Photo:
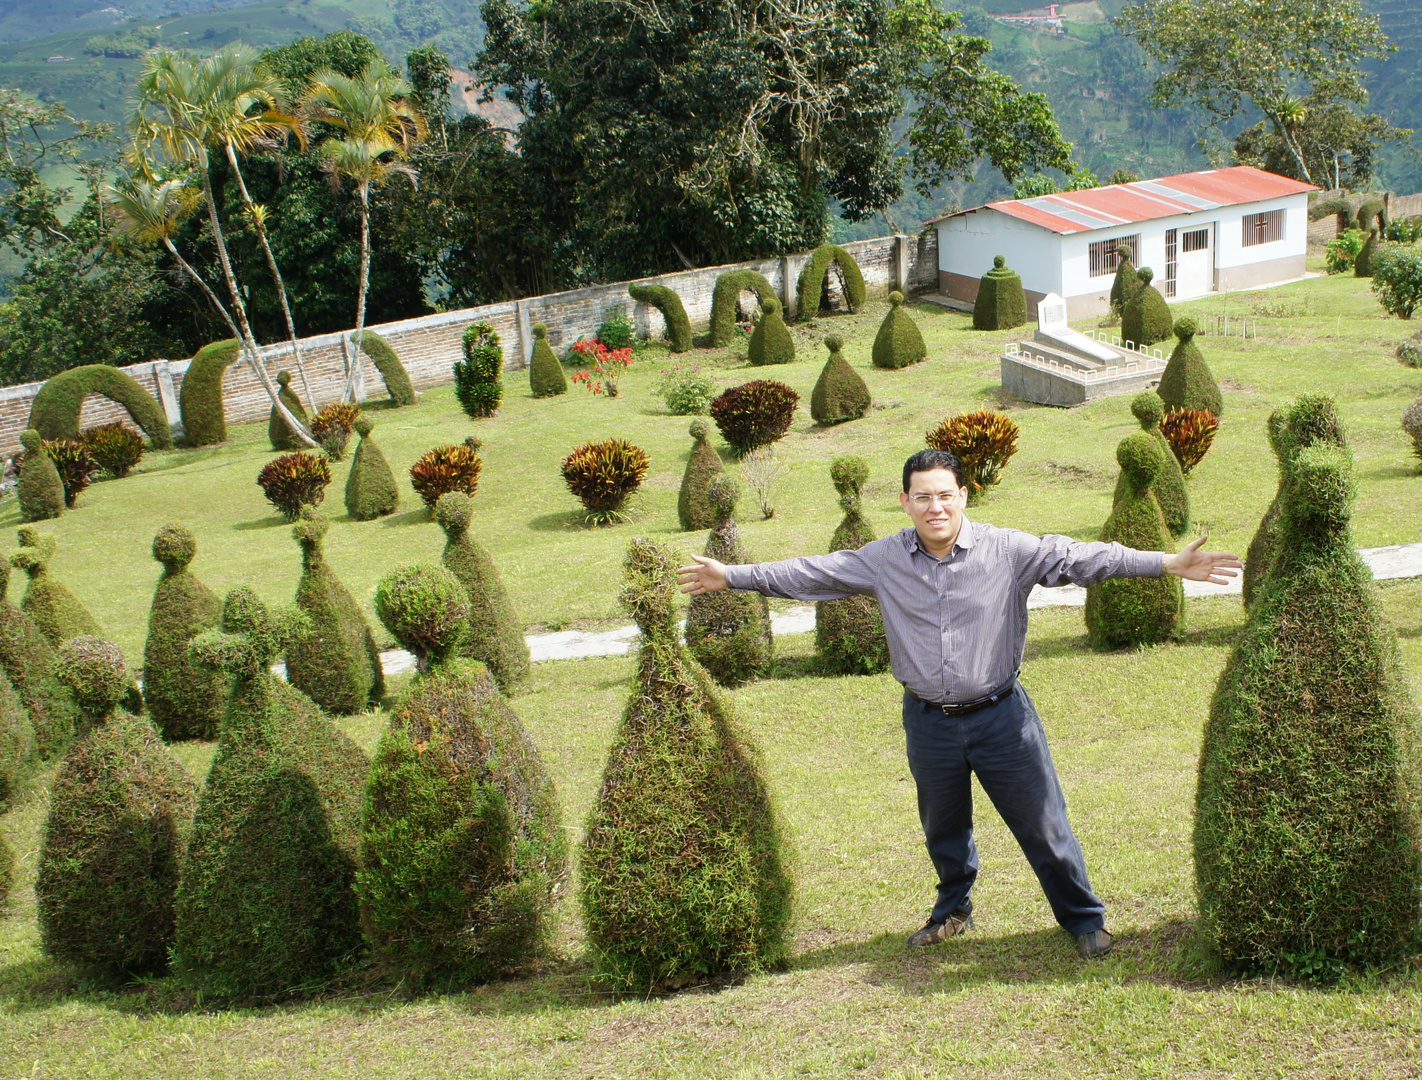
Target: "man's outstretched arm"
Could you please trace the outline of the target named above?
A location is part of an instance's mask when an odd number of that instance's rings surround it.
[[[1175,575],[1188,580],[1205,581],[1222,585],[1239,574],[1243,564],[1237,555],[1221,552],[1206,552],[1199,550],[1207,540],[1209,535],[1204,535],[1181,548],[1180,552],[1174,554],[1164,553],[1164,573]]]
[[[801,557],[769,563],[728,565],[704,556],[692,555],[695,564],[677,569],[683,592],[695,595],[729,588],[757,592],[770,596],[807,601],[833,600],[859,594],[874,594],[874,574],[864,556],[858,551],[846,550],[818,556]]]
[[[677,573],[682,592],[694,595],[724,590],[727,586],[725,576],[726,565],[709,557],[692,554],[690,557],[695,561],[694,565],[678,568]]]

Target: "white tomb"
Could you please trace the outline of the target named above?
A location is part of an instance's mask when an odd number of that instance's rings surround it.
[[[1035,335],[1039,341],[1066,347],[1069,351],[1106,363],[1115,363],[1120,361],[1121,352],[1068,326],[1065,300],[1059,295],[1049,292],[1038,305],[1038,329]]]

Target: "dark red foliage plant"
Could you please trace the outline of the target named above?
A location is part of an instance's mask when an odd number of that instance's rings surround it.
[[[326,488],[332,479],[328,460],[320,454],[301,452],[283,455],[270,461],[260,472],[256,481],[270,502],[289,520],[297,520],[304,506],[315,506],[323,501]]]
[[[774,443],[784,436],[792,423],[799,399],[797,393],[787,385],[773,380],[756,380],[726,390],[711,403],[711,415],[725,441],[741,454]]]

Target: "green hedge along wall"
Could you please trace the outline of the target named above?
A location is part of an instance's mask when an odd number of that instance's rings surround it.
[[[158,401],[133,378],[115,367],[97,364],[73,368],[56,375],[44,383],[33,402],[27,427],[38,431],[43,439],[78,438],[81,412],[85,398],[91,394],[99,394],[124,407],[136,425],[146,433],[157,449],[169,449],[173,445],[170,426]]]

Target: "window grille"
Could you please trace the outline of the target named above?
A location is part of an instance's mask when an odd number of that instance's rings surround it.
[[[1284,213],[1282,209],[1243,216],[1242,222],[1242,245],[1248,247],[1278,241],[1284,239]]]
[[[1164,284],[1164,297],[1176,297],[1178,260],[1177,256],[1178,242],[1177,244],[1178,233],[1176,229],[1168,229],[1165,235],[1166,262]]]
[[[1185,232],[1181,237],[1181,250],[1186,253],[1195,251],[1206,250],[1209,246],[1209,229],[1199,229]]]
[[[1117,251],[1118,247],[1123,244],[1128,248],[1131,262],[1139,264],[1139,252],[1140,234],[1090,243],[1089,248],[1089,277],[1100,277],[1114,274],[1119,262]]]

